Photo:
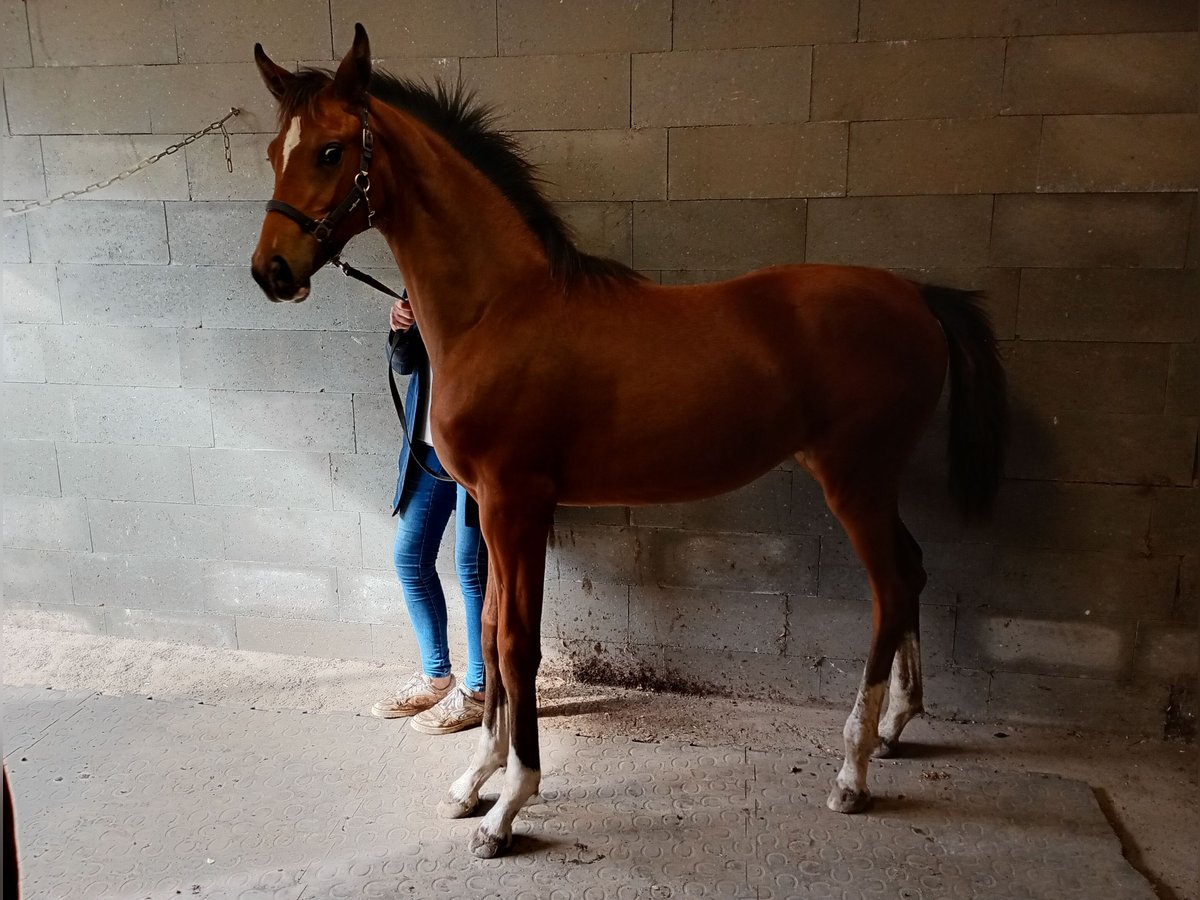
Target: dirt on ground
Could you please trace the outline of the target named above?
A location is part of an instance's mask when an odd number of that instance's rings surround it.
[[[921,777],[942,778],[939,766],[951,764],[1053,774],[1088,782],[1118,836],[1129,861],[1151,881],[1162,900],[1200,900],[1200,752],[1195,744],[993,723],[944,721],[925,717],[913,722],[905,732],[904,755],[928,769]],[[412,666],[311,658],[99,637],[11,626],[5,629],[5,683],[39,685],[61,690],[187,698],[227,706],[367,713],[372,702],[403,681]],[[837,757],[842,753],[841,731],[848,709],[836,709],[582,684],[559,677],[539,678],[539,705],[541,725],[585,736],[623,735],[639,741],[676,741],[704,746],[727,745]]]

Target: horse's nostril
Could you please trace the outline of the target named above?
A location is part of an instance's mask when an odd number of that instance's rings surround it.
[[[293,275],[287,262],[280,256],[276,255],[271,260],[269,269],[272,282],[278,285],[290,285],[294,283]]]

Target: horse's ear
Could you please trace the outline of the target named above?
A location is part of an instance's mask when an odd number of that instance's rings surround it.
[[[254,50],[255,60],[265,83],[270,92],[277,101],[281,99],[295,75],[272,61],[266,54],[261,44],[256,43]]]
[[[351,48],[339,66],[333,81],[333,89],[336,96],[352,104],[361,103],[366,95],[371,75],[371,61],[369,41],[365,28],[360,23],[356,23],[354,40]]]

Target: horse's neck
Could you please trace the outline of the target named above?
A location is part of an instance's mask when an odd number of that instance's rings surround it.
[[[484,319],[489,304],[517,287],[549,276],[549,267],[539,243],[499,189],[430,129],[405,114],[390,109],[383,115],[384,141],[391,155],[382,187],[381,229],[400,267],[431,358],[436,362],[443,349]]]

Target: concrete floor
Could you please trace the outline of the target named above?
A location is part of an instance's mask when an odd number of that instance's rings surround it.
[[[987,793],[980,778],[1029,785],[1018,773],[1043,772],[1086,783],[1091,791],[1061,789],[1083,808],[1091,797],[1119,838],[1126,860],[1149,880],[1157,897],[1178,900],[1200,897],[1196,847],[1200,844],[1200,804],[1195,746],[982,724],[921,721],[910,726],[910,759],[877,768],[877,782],[887,798],[927,791],[943,814],[970,808],[969,799]],[[180,697],[220,706],[228,716],[286,709],[333,715],[360,711],[404,673],[404,667],[213,650],[13,628],[6,630],[6,683],[54,687],[61,691],[152,696],[169,709],[197,709],[196,705],[166,702]],[[542,724],[546,747],[567,747],[584,738],[623,742],[629,753],[661,743],[686,756],[690,744],[741,754],[743,766],[753,753],[768,754],[772,765],[826,774],[834,769],[845,711],[590,688],[548,680],[541,685]],[[544,797],[569,797],[573,782],[553,783],[548,765],[541,813],[531,806],[525,818],[559,840],[578,826],[554,821],[556,810]],[[933,818],[919,825],[903,820],[905,814],[929,815],[929,806],[904,807],[887,801],[875,813],[879,827],[946,827],[955,821]],[[427,740],[453,770],[461,767],[471,744],[470,735]],[[569,842],[554,846],[566,873],[577,871],[582,851]],[[610,816],[602,818],[590,846],[623,828]],[[794,796],[787,806],[823,815],[818,803]],[[597,796],[638,784],[619,776]],[[748,868],[759,858],[755,849],[729,861]],[[399,726],[383,733],[393,745],[412,731]],[[392,724],[351,717],[365,732]],[[766,882],[759,880],[759,896],[786,895]],[[1100,843],[1093,848],[1096,861],[1106,858]],[[746,816],[746,809],[730,807],[725,814]],[[1059,829],[1055,844],[1075,830]],[[795,773],[780,771],[781,786]],[[756,780],[743,772],[739,777],[749,786]],[[1023,812],[1023,821],[1032,821],[1032,808]],[[1059,893],[1011,896],[1068,896]]]

